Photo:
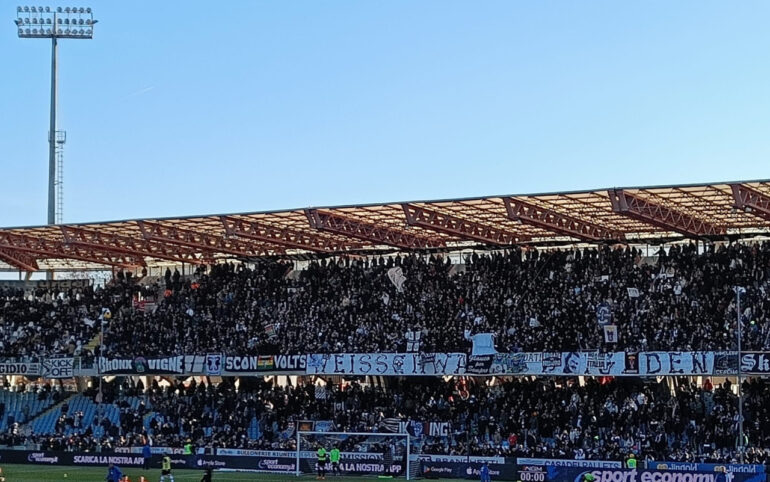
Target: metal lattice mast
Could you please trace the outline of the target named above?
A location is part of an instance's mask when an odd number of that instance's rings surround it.
[[[63,149],[66,142],[66,131],[56,131],[56,171],[55,175],[56,199],[55,224],[61,224],[63,220]]]
[[[62,148],[67,136],[60,137],[60,133],[57,129],[58,73],[58,39],[92,39],[95,21],[91,8],[77,7],[53,7],[18,6],[16,23],[19,38],[43,38],[52,40],[50,125],[48,134],[49,150],[48,208],[47,224],[55,224],[61,221],[63,202],[62,166],[63,160]]]

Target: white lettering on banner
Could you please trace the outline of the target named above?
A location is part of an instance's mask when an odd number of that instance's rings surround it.
[[[643,471],[639,472],[635,469],[628,470],[594,470],[589,472],[595,477],[596,482],[717,482],[717,480],[723,480],[730,482],[734,481],[734,474],[730,473],[722,474],[701,473],[667,472]]]
[[[226,356],[225,361],[224,372],[242,373],[247,372],[281,371],[284,372],[304,372],[306,367],[306,355],[301,355],[277,355],[255,356]]]
[[[350,452],[341,452],[341,458],[349,460],[382,460],[384,456],[380,453]],[[318,455],[313,451],[300,451],[300,458],[305,459],[314,459]],[[296,452],[288,452],[289,456],[296,457]],[[399,459],[402,457],[395,456],[394,461]]]
[[[133,359],[115,359],[99,358],[98,364],[101,373],[134,373],[138,374],[149,373],[175,373],[180,374],[184,373],[184,362],[185,356],[175,356],[160,358],[147,358],[139,356]]]
[[[178,373],[183,373],[183,357],[179,356],[178,357],[157,359],[148,359],[148,365],[151,371],[168,371]]]
[[[36,452],[30,453],[27,457],[27,461],[35,463],[45,463],[54,464],[58,463],[58,457],[51,455],[47,455],[43,452]]]
[[[42,361],[42,370],[41,375],[45,378],[50,378],[54,379],[63,378],[70,378],[74,376],[74,372],[73,368],[74,362],[74,358],[49,358]]]
[[[521,466],[529,465],[540,466],[574,467],[587,468],[622,468],[623,466],[622,462],[618,461],[586,460],[562,459],[523,458],[517,458],[517,464]]]
[[[184,449],[182,448],[163,447],[159,446],[154,446],[150,448],[152,454],[167,454],[180,455],[184,454]],[[133,446],[131,447],[115,447],[114,450],[115,453],[132,454],[143,454],[143,446]]]
[[[319,354],[308,355],[307,374],[342,374],[365,375],[396,375],[409,376],[465,374],[466,355],[461,353],[444,353],[422,354],[408,353],[410,354]]]
[[[133,365],[132,360],[126,359],[113,359],[99,358],[99,364],[100,372],[105,373],[121,371],[133,371]]]
[[[297,452],[291,451],[271,451],[247,449],[219,448],[215,450],[217,455],[226,456],[235,456],[258,457],[276,458],[285,457],[295,457]]]
[[[740,361],[741,369],[742,372],[750,374],[770,374],[770,353],[764,352],[750,352],[748,353],[742,353]]]
[[[85,455],[75,455],[73,458],[73,463],[81,465],[105,465],[112,464],[126,466],[142,466],[144,459],[141,457],[113,456]]]
[[[35,376],[40,375],[40,363],[0,363],[0,374],[5,375],[28,375]]]
[[[505,458],[500,456],[474,456],[450,455],[422,454],[410,454],[409,460],[414,461],[446,462],[459,463],[464,463],[468,462],[473,463],[504,464],[505,462]]]
[[[451,424],[448,422],[429,422],[429,436],[446,437],[450,436],[451,428]]]
[[[590,351],[586,352],[535,352],[501,353],[472,357],[464,353],[386,353],[228,356],[215,354],[175,356],[162,358],[98,359],[98,372],[104,374],[220,373],[224,375],[270,373],[296,374],[413,376],[456,375],[487,376],[494,375],[609,376],[690,376],[735,375],[739,367],[744,374],[770,375],[770,352],[743,352],[739,360],[736,352],[641,352],[635,353]],[[50,358],[38,363],[0,363],[0,375],[9,374],[63,378],[75,376],[93,375],[93,369],[80,367],[72,358]]]

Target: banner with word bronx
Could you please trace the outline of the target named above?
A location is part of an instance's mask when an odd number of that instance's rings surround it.
[[[0,361],[0,374],[50,378],[108,375],[204,375],[227,376],[261,376],[266,374],[313,375],[445,376],[458,375],[482,376],[505,375],[566,376],[690,376],[735,375],[740,371],[743,375],[770,375],[770,352],[742,352],[739,360],[737,352],[673,352],[655,351],[634,353],[616,352],[532,352],[473,355],[462,353],[386,353],[259,355],[237,356],[220,353],[155,357],[138,355],[130,358],[98,358],[94,364],[78,357],[56,357],[42,358],[35,362],[10,360]]]

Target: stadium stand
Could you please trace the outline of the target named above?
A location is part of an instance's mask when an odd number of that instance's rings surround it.
[[[757,190],[770,199],[770,183],[762,181],[753,187],[724,185],[597,192],[392,205],[73,226],[0,230],[0,241],[7,249],[40,254],[40,262],[72,260],[115,266],[114,276],[104,287],[54,285],[27,290],[0,285],[0,356],[8,361],[40,362],[31,378],[54,373],[42,362],[61,354],[83,374],[69,392],[46,385],[0,390],[0,445],[77,452],[106,452],[140,446],[149,439],[154,446],[180,448],[188,443],[204,450],[223,448],[293,450],[295,429],[304,421],[346,432],[388,432],[401,425],[414,433],[414,453],[607,460],[623,460],[629,452],[647,460],[735,462],[739,419],[736,391],[737,327],[742,327],[742,351],[770,351],[770,242],[738,236],[766,234],[766,222],[737,205],[728,193]],[[474,335],[491,333],[498,354],[556,354],[560,364],[572,353],[632,356],[636,369],[616,366],[618,378],[547,372],[485,372],[478,378],[460,376],[399,378],[395,370],[369,377],[309,370],[311,357],[333,354],[470,354]],[[769,366],[761,366],[743,380],[746,463],[770,463],[770,414],[764,404],[770,395]],[[689,375],[640,378],[638,354],[645,352],[710,352],[710,369]],[[203,368],[210,358],[256,358],[294,354],[307,355],[307,368],[290,375]],[[147,358],[191,356],[199,369],[145,371]],[[189,265],[152,275],[121,270],[153,257]],[[112,372],[94,368],[97,357],[130,365]],[[599,320],[610,315],[619,333],[610,341]],[[671,213],[668,194],[677,197],[689,211]],[[479,216],[493,209],[506,211],[505,223]],[[243,261],[209,264],[211,251]],[[274,241],[294,249],[312,248],[314,255],[266,246]],[[6,261],[33,267],[25,257],[6,255]],[[259,224],[263,216],[272,224],[286,223],[279,232]],[[355,230],[379,224],[385,227],[376,235]],[[734,287],[745,287],[738,316]],[[542,218],[544,205],[563,218]],[[626,212],[655,203],[659,210]],[[483,245],[450,245],[469,238]],[[303,221],[319,232],[299,229]],[[22,380],[21,370],[6,372]]]
[[[139,345],[146,356],[221,351],[233,354],[404,352],[406,331],[422,331],[421,351],[468,351],[468,333],[494,332],[499,352],[609,350],[596,321],[597,305],[608,303],[620,331],[616,351],[675,350],[721,350],[735,348],[734,285],[745,285],[743,349],[766,349],[770,347],[770,302],[766,296],[770,271],[770,243],[733,243],[698,251],[695,245],[673,246],[647,257],[634,248],[603,248],[473,254],[455,266],[443,257],[410,255],[368,260],[339,259],[314,262],[295,275],[287,276],[293,268],[285,262],[260,262],[253,266],[221,264],[183,278],[168,273],[165,282],[142,286],[124,278],[102,289],[87,289],[64,293],[40,292],[31,297],[6,289],[1,292],[0,353],[8,357],[82,352],[97,333],[105,310],[109,310],[113,320],[105,320],[106,353],[111,356],[131,355]],[[140,291],[161,297],[153,310],[133,310],[132,299]],[[400,266],[406,279],[400,290],[389,281],[387,271]],[[638,289],[639,297],[627,296],[628,288]]]
[[[677,382],[587,378],[582,386],[573,379],[514,379],[492,385],[480,380],[422,379],[418,382],[392,379],[389,387],[365,386],[355,382],[341,386],[327,386],[322,397],[311,383],[297,387],[282,387],[256,379],[237,388],[228,380],[218,385],[195,384],[151,387],[146,393],[117,396],[101,410],[85,395],[76,395],[52,412],[57,420],[52,428],[49,413],[33,421],[34,430],[24,438],[26,446],[34,442],[47,449],[82,450],[108,450],[121,446],[141,446],[145,436],[158,446],[181,447],[189,440],[197,447],[212,448],[293,449],[295,440],[288,426],[301,420],[329,421],[335,429],[351,432],[386,432],[389,420],[403,420],[412,433],[418,421],[426,427],[418,449],[424,454],[499,455],[524,457],[620,460],[631,451],[649,460],[728,462],[735,461],[737,399],[728,382],[713,387],[709,380],[699,386],[687,380]],[[770,416],[764,406],[770,391],[770,384],[760,379],[744,383],[746,428],[751,444],[747,460],[754,464],[770,462]],[[429,422],[448,422],[453,429],[444,436],[431,436],[426,432]],[[10,443],[7,434],[0,441]]]

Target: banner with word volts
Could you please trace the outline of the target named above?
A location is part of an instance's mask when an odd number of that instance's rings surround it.
[[[259,374],[267,372],[274,373],[297,374],[304,374],[306,369],[306,355],[263,355],[259,356],[224,356],[224,365],[220,370],[221,375],[232,375]]]

